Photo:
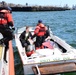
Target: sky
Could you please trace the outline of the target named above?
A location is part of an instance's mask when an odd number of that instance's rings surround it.
[[[20,4],[25,5],[27,2],[29,6],[30,5],[40,5],[44,6],[46,5],[49,6],[47,5],[56,6],[65,6],[67,3],[69,7],[72,7],[72,5],[76,5],[76,0],[0,0],[0,2],[2,1],[6,1],[4,2],[9,3]]]

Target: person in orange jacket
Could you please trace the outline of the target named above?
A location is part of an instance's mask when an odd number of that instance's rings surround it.
[[[42,22],[42,20],[38,20],[38,23],[34,32],[33,38],[35,36],[36,36],[36,40],[35,45],[36,49],[42,48],[42,43],[43,43],[45,39],[45,35],[46,31],[45,26]]]
[[[6,56],[6,50],[7,52],[9,45],[8,47],[9,41],[13,39],[13,33],[12,29],[10,29],[11,26],[14,30],[14,23],[12,18],[11,9],[10,11],[9,7],[3,7],[0,11],[0,34],[1,32],[4,38],[3,41],[4,39],[5,48],[4,59],[7,63]]]

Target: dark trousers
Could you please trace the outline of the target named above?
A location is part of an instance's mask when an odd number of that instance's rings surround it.
[[[6,58],[6,53],[9,47],[9,41],[13,39],[12,32],[9,28],[2,28],[1,26],[0,30],[0,34],[1,32],[3,36],[3,39],[5,46],[4,59],[7,63]]]
[[[7,42],[5,42],[5,48],[4,55],[4,59],[7,63],[6,57],[7,51],[9,47],[9,41]]]
[[[42,46],[43,41],[44,43],[45,37],[46,36],[37,36],[36,38],[35,47],[39,47]]]

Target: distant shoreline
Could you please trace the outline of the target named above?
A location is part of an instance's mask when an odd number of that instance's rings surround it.
[[[8,5],[5,1],[1,1],[3,2],[0,2],[0,8],[1,10],[2,6],[10,6],[12,9],[12,11],[59,11],[72,10],[66,5],[65,7],[61,7],[51,6],[28,6],[28,4],[27,2],[25,6],[23,5],[10,3]]]
[[[61,7],[57,7],[47,6],[28,6],[24,7],[11,7],[12,9],[12,11],[61,11],[70,10],[70,8]],[[2,8],[1,6],[0,9]]]

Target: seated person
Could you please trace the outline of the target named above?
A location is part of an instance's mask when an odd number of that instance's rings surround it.
[[[26,53],[31,51],[29,49],[28,51],[28,46],[31,44],[29,40],[31,40],[32,35],[30,31],[29,32],[29,27],[27,26],[25,31],[21,33],[20,38],[19,36],[22,46],[25,47],[25,51]],[[27,56],[28,56],[28,55],[27,54]]]

